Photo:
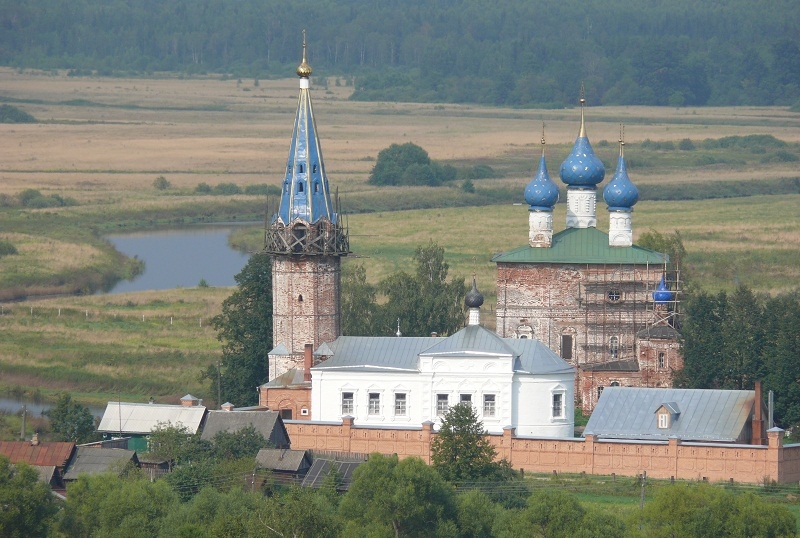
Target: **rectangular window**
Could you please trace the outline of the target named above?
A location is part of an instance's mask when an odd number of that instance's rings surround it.
[[[658,355],[658,369],[663,369],[665,366],[665,354],[661,351]]]
[[[564,360],[568,362],[572,361],[573,355],[573,340],[572,335],[561,335],[561,356]]]
[[[661,429],[665,429],[669,428],[669,414],[665,413],[663,413],[658,415],[658,428]]]
[[[461,394],[460,397],[460,403],[467,403],[471,404],[472,401],[471,394]]]
[[[368,408],[368,415],[380,415],[380,393],[369,393]]]
[[[563,394],[557,393],[552,395],[552,414],[553,418],[563,418],[564,413],[563,406]]]
[[[341,411],[342,415],[348,415],[352,416],[354,411],[354,393],[350,392],[342,392],[342,402]]]
[[[436,415],[441,417],[447,413],[449,406],[449,399],[447,394],[437,394],[436,407]]]
[[[405,393],[396,393],[395,396],[395,416],[406,416],[407,410],[407,401]]]
[[[483,400],[483,413],[484,417],[494,417],[496,413],[496,402],[494,394],[485,394]]]

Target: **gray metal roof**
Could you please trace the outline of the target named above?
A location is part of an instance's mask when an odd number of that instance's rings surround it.
[[[293,368],[283,374],[260,386],[266,388],[280,388],[295,387],[310,386],[310,382],[305,381],[304,376],[305,372],[303,369]]]
[[[109,402],[98,427],[98,432],[141,434],[147,434],[157,428],[160,424],[183,425],[192,435],[198,431],[206,411],[205,406],[193,406],[154,404],[147,404],[120,402]]]
[[[459,356],[470,354],[508,355],[513,357],[517,354],[504,340],[495,333],[479,325],[468,325],[451,336],[444,338],[438,338],[436,344],[424,350],[422,354],[428,356],[432,355]]]
[[[547,374],[571,372],[575,370],[538,340],[502,338],[480,325],[470,325],[448,337],[361,337],[343,336],[328,345],[333,354],[325,361],[312,368],[312,370],[339,370],[399,372],[414,372],[419,370],[419,355],[429,356],[458,357],[482,355],[507,356],[515,358],[514,370],[534,374]]]
[[[288,448],[290,443],[288,434],[278,412],[272,411],[233,411],[209,411],[203,430],[201,438],[205,440],[211,440],[218,433],[222,431],[234,433],[249,426],[251,426],[276,448]]]
[[[323,362],[313,367],[312,370],[341,369],[358,369],[371,368],[385,370],[418,371],[418,357],[421,352],[437,343],[441,339],[433,337],[367,337],[341,336],[327,346],[335,353]]]
[[[614,387],[605,387],[584,431],[584,435],[593,434],[598,438],[619,439],[663,440],[675,437],[689,441],[748,442],[750,435],[750,420],[755,399],[755,391]],[[662,406],[666,406],[671,412],[675,411],[670,428],[659,430],[655,412]]]
[[[259,451],[255,459],[261,468],[282,471],[301,472],[307,470],[311,467],[311,459],[306,450],[277,449],[269,448],[264,448]]]
[[[356,468],[365,462],[341,461],[315,458],[311,468],[306,475],[302,483],[302,487],[309,487],[318,488],[322,486],[325,480],[332,472],[336,472],[340,483],[339,490],[344,491],[348,490],[352,479],[352,475]]]
[[[64,480],[76,480],[80,474],[97,474],[111,472],[120,473],[129,462],[138,463],[135,450],[82,447],[77,447],[75,456],[70,463],[64,476]]]

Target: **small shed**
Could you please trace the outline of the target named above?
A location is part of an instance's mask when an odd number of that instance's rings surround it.
[[[64,480],[68,483],[75,480],[82,474],[94,475],[105,473],[121,474],[129,465],[140,466],[135,450],[121,449],[111,449],[87,447],[77,447],[75,455],[70,463],[64,476]]]
[[[223,411],[209,411],[206,420],[201,437],[204,440],[212,440],[215,435],[222,431],[233,433],[250,426],[263,435],[272,448],[290,449],[290,439],[284,424],[278,412],[272,411]]]
[[[312,459],[306,450],[277,449],[271,448],[264,448],[259,451],[256,457],[256,462],[261,468],[273,471],[273,473],[280,475],[297,476],[304,476],[312,466]]]
[[[338,481],[336,489],[343,492],[347,491],[352,480],[352,475],[356,468],[365,462],[364,460],[356,461],[344,461],[336,459],[329,459],[315,458],[312,466],[307,473],[302,483],[302,487],[320,488],[331,474],[335,473]]]

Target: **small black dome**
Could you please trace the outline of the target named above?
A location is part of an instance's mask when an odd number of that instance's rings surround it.
[[[479,292],[477,288],[475,279],[473,277],[473,285],[471,290],[466,294],[465,299],[465,305],[469,308],[479,308],[483,304],[484,300],[484,296]]]

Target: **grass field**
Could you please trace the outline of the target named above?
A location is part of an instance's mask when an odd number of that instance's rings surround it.
[[[0,390],[46,394],[68,389],[85,402],[114,398],[170,400],[187,392],[209,397],[196,375],[220,354],[212,329],[199,321],[215,314],[229,290],[204,289],[116,296],[83,296],[9,303],[10,298],[39,294],[84,292],[138,271],[137,264],[118,255],[102,237],[105,232],[184,222],[263,218],[266,199],[257,195],[203,196],[193,192],[198,184],[279,185],[285,166],[297,97],[297,80],[261,81],[260,85],[211,77],[143,79],[87,78],[0,69],[0,102],[15,105],[41,120],[35,124],[0,124],[0,240],[16,246],[19,254],[0,257],[0,303],[6,315],[0,317]],[[579,110],[521,110],[462,105],[349,102],[351,88],[315,80],[311,90],[331,186],[340,190],[348,218],[355,256],[346,263],[364,263],[372,282],[408,265],[415,247],[433,240],[446,248],[452,275],[467,278],[475,272],[490,308],[494,293],[492,254],[526,243],[527,208],[517,204],[541,154],[540,136],[544,121],[550,174],[554,179],[578,132]],[[630,177],[644,192],[659,193],[674,189],[724,196],[745,186],[761,196],[683,201],[641,200],[633,214],[635,233],[681,231],[690,254],[686,265],[700,286],[729,290],[739,282],[770,293],[796,288],[800,279],[800,188],[794,193],[800,150],[800,115],[781,108],[705,108],[589,107],[586,112],[588,134],[610,177],[616,162],[619,123],[624,123]],[[366,181],[378,152],[392,143],[419,143],[433,158],[461,168],[486,163],[501,177],[475,181],[476,194],[463,193],[459,184],[437,188],[375,188]],[[76,201],[76,205],[38,209],[19,206],[17,196],[27,188]],[[785,145],[756,144],[706,148],[704,140],[769,134]],[[231,239],[252,249],[259,248],[263,233],[257,227]],[[599,227],[608,226],[603,202],[597,205]],[[553,217],[558,230],[565,221],[562,203]],[[153,183],[161,175],[171,186],[161,191]],[[676,149],[684,138],[693,141],[693,150]],[[779,194],[764,195],[777,184]]]

